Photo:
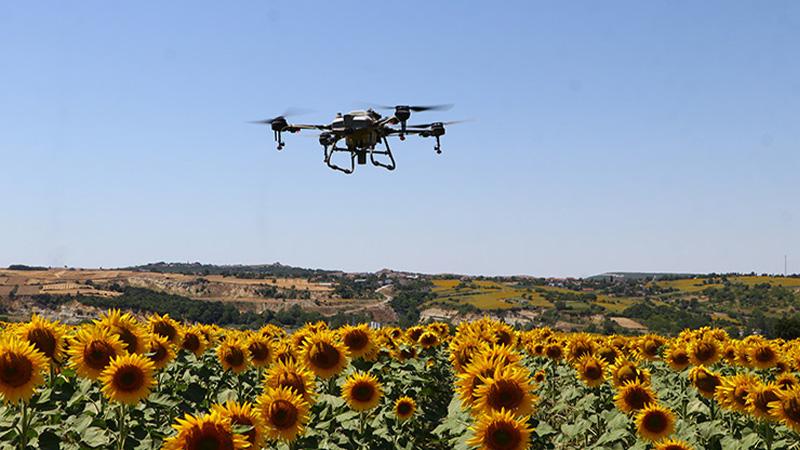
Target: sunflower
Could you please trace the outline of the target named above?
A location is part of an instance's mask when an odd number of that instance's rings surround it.
[[[636,381],[625,382],[615,395],[615,402],[619,410],[629,414],[643,409],[648,405],[656,402],[656,396],[650,386]]]
[[[420,335],[417,342],[424,348],[427,349],[437,346],[439,343],[439,336],[433,331],[426,331]]]
[[[375,343],[375,339],[374,334],[367,324],[361,324],[356,326],[346,326],[339,330],[342,341],[347,348],[349,353],[352,358],[360,358],[369,353],[374,349]]]
[[[250,363],[250,357],[248,347],[236,336],[230,335],[217,347],[217,356],[224,370],[230,370],[237,374],[245,371]]]
[[[566,351],[566,358],[571,362],[577,362],[582,356],[593,354],[595,350],[596,346],[593,339],[589,334],[583,333],[578,333],[571,335],[568,341]]]
[[[409,341],[414,343],[418,342],[419,337],[426,331],[424,327],[420,326],[411,326],[406,331],[406,336],[409,340]]]
[[[244,434],[251,449],[260,449],[264,441],[264,423],[262,418],[257,409],[251,403],[247,402],[241,404],[234,401],[229,401],[224,404],[215,404],[212,408],[212,412],[216,412],[230,420],[233,427],[248,427],[249,431],[245,432]]]
[[[637,351],[639,355],[648,360],[657,360],[659,357],[660,348],[665,344],[666,340],[660,336],[652,334],[644,335],[639,339]]]
[[[231,420],[217,412],[213,412],[199,417],[186,414],[184,419],[177,419],[177,423],[172,426],[178,433],[165,441],[162,450],[181,450],[192,449],[215,450],[239,450],[251,447],[245,437],[234,432]]]
[[[106,327],[122,341],[124,349],[130,353],[144,353],[146,341],[144,332],[138,321],[129,313],[123,313],[118,309],[111,309],[94,322],[97,326]]]
[[[268,367],[272,362],[274,352],[271,341],[267,338],[258,334],[251,334],[246,341],[252,364],[256,367]]]
[[[267,370],[264,379],[264,384],[266,388],[276,388],[283,387],[291,389],[311,405],[315,395],[315,383],[314,374],[304,367],[293,361],[285,362],[279,361]]]
[[[759,369],[765,369],[773,367],[778,363],[779,355],[777,348],[771,343],[766,341],[749,346],[748,351],[749,359],[753,366]]]
[[[450,354],[449,359],[455,371],[461,373],[464,371],[465,367],[469,365],[475,356],[486,348],[486,344],[473,339],[468,339],[464,341],[452,342],[450,346]]]
[[[619,356],[619,351],[614,347],[610,345],[603,345],[596,350],[596,355],[606,363],[609,364],[613,364]]]
[[[605,380],[605,373],[606,365],[605,361],[592,355],[585,355],[580,358],[575,366],[578,378],[590,387],[597,387],[603,384]]]
[[[146,346],[147,350],[147,356],[154,364],[155,369],[161,370],[174,359],[176,355],[175,350],[166,338],[152,333]]]
[[[158,314],[155,314],[149,317],[150,330],[151,332],[167,339],[172,345],[178,345],[181,340],[181,329],[179,323],[173,319],[169,317],[169,313],[162,316]]]
[[[483,414],[493,411],[507,410],[518,416],[529,415],[532,411],[536,397],[532,394],[533,388],[529,382],[529,375],[526,368],[515,366],[507,366],[502,368],[496,368],[490,379],[486,377],[482,379],[483,383],[475,391],[476,400],[473,412],[477,414]]]
[[[649,383],[650,379],[649,372],[645,369],[640,369],[636,364],[629,360],[625,359],[619,359],[615,364],[611,365],[608,369],[611,375],[611,380],[614,387],[618,388],[622,387],[625,382],[633,381],[637,381],[644,384]]]
[[[199,326],[192,326],[184,329],[182,335],[181,346],[180,344],[181,349],[189,351],[198,357],[204,353],[208,345],[205,333],[203,331]]]
[[[337,375],[343,371],[348,365],[348,353],[347,349],[336,337],[331,331],[320,331],[309,336],[307,344],[304,348],[302,354],[302,359],[306,366],[320,378],[327,379]]]
[[[638,434],[644,439],[652,441],[658,441],[670,435],[674,431],[675,421],[674,415],[670,410],[655,403],[651,403],[641,410],[639,412],[636,417],[636,425]]]
[[[500,322],[494,326],[492,331],[494,343],[500,345],[505,345],[511,347],[515,346],[517,341],[517,336],[513,328],[507,324]]]
[[[799,385],[797,377],[793,374],[789,372],[785,372],[776,377],[775,382],[781,390],[789,390]]]
[[[538,370],[538,371],[534,373],[533,378],[534,381],[538,384],[543,384],[546,379],[546,374],[544,370]]]
[[[668,346],[668,347],[664,354],[664,359],[671,369],[677,372],[683,371],[685,369],[690,365],[691,359],[687,350],[683,345],[674,342]]]
[[[114,358],[127,353],[117,335],[111,333],[108,328],[93,326],[79,331],[68,351],[70,355],[70,363],[80,376],[91,379],[97,379]]]
[[[413,416],[416,410],[417,406],[416,401],[412,398],[407,396],[403,396],[396,400],[394,405],[394,409],[395,415],[399,421],[403,421],[407,420]]]
[[[748,395],[748,411],[754,416],[761,419],[770,420],[774,420],[774,418],[770,413],[770,403],[780,400],[779,394],[781,392],[779,387],[773,383],[758,383],[753,386]]]
[[[0,340],[0,393],[5,403],[12,403],[22,400],[27,402],[33,394],[36,387],[44,382],[43,372],[48,365],[48,358],[27,341],[5,337]]]
[[[487,378],[491,378],[498,367],[497,363],[490,361],[482,360],[484,361],[474,361],[465,369],[464,373],[457,375],[456,386],[456,390],[462,402],[466,406],[473,406],[477,398],[477,391]]]
[[[554,361],[559,361],[563,358],[564,354],[564,349],[560,343],[551,343],[545,347],[544,352],[545,356]]]
[[[723,407],[730,410],[741,412],[747,412],[749,395],[753,388],[759,381],[757,377],[747,374],[736,374],[731,376],[721,377],[721,384],[715,389],[715,397],[718,403]]]
[[[138,354],[130,354],[115,357],[102,373],[98,380],[103,384],[101,390],[108,399],[133,406],[149,395],[151,389],[156,383],[153,377],[155,367],[152,361],[146,357]]]
[[[684,441],[672,439],[667,439],[656,443],[653,450],[695,450],[692,446]]]
[[[34,314],[29,322],[21,326],[17,331],[20,338],[30,343],[37,350],[47,357],[50,363],[54,363],[60,360],[64,347],[64,331],[62,326],[57,322],[52,322]]]
[[[356,371],[346,379],[342,388],[342,397],[348,404],[353,409],[357,411],[366,411],[374,408],[379,404],[382,393],[382,389],[380,384],[375,376],[366,372]]]
[[[716,389],[721,383],[721,378],[716,373],[709,371],[704,366],[696,366],[690,371],[688,376],[690,381],[702,396],[710,399],[714,397]]]
[[[795,387],[789,390],[780,392],[778,401],[769,403],[770,411],[771,416],[796,432],[800,432],[800,388]]]
[[[529,446],[530,434],[533,430],[527,426],[528,417],[516,417],[509,411],[494,411],[487,414],[481,415],[471,429],[474,434],[467,442],[468,446],[476,447],[481,450],[526,450]]]
[[[701,338],[690,343],[688,347],[688,353],[692,364],[698,366],[702,365],[706,366],[710,366],[716,363],[722,356],[720,347],[718,342],[710,338]]]
[[[276,343],[274,347],[274,360],[277,362],[296,362],[298,358],[297,357],[296,353],[289,342],[285,340],[281,340]]]
[[[297,436],[301,434],[308,420],[309,405],[301,397],[288,388],[281,387],[274,389],[269,389],[258,398],[257,406],[265,425],[265,433],[269,439],[278,439],[288,442],[295,440]]]

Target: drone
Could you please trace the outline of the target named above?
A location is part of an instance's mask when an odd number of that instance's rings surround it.
[[[418,124],[407,124],[412,112],[449,110],[453,105],[436,105],[420,106],[402,105],[392,106],[372,105],[376,108],[353,111],[346,114],[337,113],[331,124],[296,124],[287,122],[287,117],[293,115],[289,111],[274,118],[250,122],[257,124],[268,125],[272,131],[279,151],[286,147],[282,137],[283,132],[297,133],[303,130],[315,130],[320,132],[317,137],[324,150],[324,161],[327,166],[335,170],[350,174],[354,172],[356,165],[366,165],[368,155],[372,165],[392,171],[396,168],[395,160],[387,138],[397,135],[402,142],[409,135],[416,135],[424,138],[435,137],[434,151],[438,154],[442,153],[440,139],[445,133],[445,127],[464,121],[437,122]],[[348,153],[350,157],[349,167],[338,166],[333,160],[333,155],[339,152]],[[393,110],[393,115],[381,116],[375,109]],[[383,148],[376,149],[382,142]]]

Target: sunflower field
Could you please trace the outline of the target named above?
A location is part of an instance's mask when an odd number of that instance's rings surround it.
[[[299,449],[481,449],[504,450],[543,449],[800,449],[800,348],[797,341],[768,340],[755,335],[736,340],[720,329],[687,330],[672,338],[656,335],[612,336],[560,332],[546,328],[521,331],[489,318],[453,327],[440,322],[403,329],[360,325],[331,329],[323,323],[308,324],[292,332],[270,325],[258,330],[235,330],[206,325],[180,323],[167,316],[138,317],[112,309],[89,324],[69,326],[34,316],[28,323],[0,323],[0,449],[149,449],[180,450]]]

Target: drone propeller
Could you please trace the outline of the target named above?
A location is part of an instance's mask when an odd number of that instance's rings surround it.
[[[257,124],[270,125],[275,122],[279,122],[284,121],[285,123],[286,118],[291,117],[297,116],[310,113],[313,110],[301,108],[290,107],[285,110],[282,114],[273,118],[255,121],[250,121],[249,123]]]
[[[412,112],[435,111],[442,111],[451,109],[454,104],[427,105],[399,105],[393,106],[376,104],[368,103],[363,103],[377,109],[390,110],[405,109]]]
[[[435,125],[447,126],[456,124],[471,121],[468,119],[463,120],[457,120],[445,122],[437,122],[422,124],[407,125],[407,128],[429,128]]]

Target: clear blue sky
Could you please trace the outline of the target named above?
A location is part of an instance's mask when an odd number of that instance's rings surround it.
[[[164,260],[227,263],[280,262],[299,266],[371,271],[385,267],[418,271],[498,274],[585,275],[614,270],[783,272],[783,254],[789,254],[789,271],[800,272],[800,2],[753,2],[485,2],[89,2],[11,2],[0,5],[0,263],[112,267]],[[451,112],[418,114],[414,120],[473,118],[478,120],[449,129],[438,157],[427,139],[394,144],[399,167],[393,174],[367,165],[348,177],[325,168],[317,141],[290,135],[285,152],[277,153],[269,133],[245,121],[273,116],[291,105],[314,109],[304,121],[328,121],[334,112],[354,109],[358,101],[385,103],[456,103]]]

